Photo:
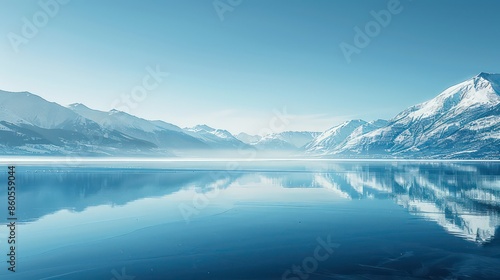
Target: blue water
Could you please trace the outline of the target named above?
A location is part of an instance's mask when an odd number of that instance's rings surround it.
[[[500,279],[500,163],[418,162],[360,162],[304,161],[220,162],[179,162],[87,164],[74,167],[19,164],[16,168],[17,198],[17,221],[16,273],[8,271],[6,252],[8,231],[4,224],[0,229],[0,251],[3,259],[0,266],[0,279],[294,279]],[[0,193],[0,205],[7,205],[6,190]],[[7,211],[0,210],[0,217],[5,225]],[[7,182],[6,166],[0,180]]]

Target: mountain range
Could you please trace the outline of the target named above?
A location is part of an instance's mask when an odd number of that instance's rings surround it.
[[[243,134],[233,135],[226,130],[213,128],[206,125],[184,128],[159,120],[146,120],[121,111],[113,110],[106,112],[92,109],[82,104],[72,104],[65,107],[28,92],[12,92],[0,91],[0,154],[7,155],[40,156],[46,155],[111,156],[148,156],[160,157],[183,156],[225,156],[244,157],[243,155],[340,158],[420,158],[443,159],[500,159],[500,74],[481,73],[468,80],[447,89],[429,101],[408,108],[389,120],[366,121],[358,119],[348,121],[322,132],[298,131],[288,131],[262,136]]]
[[[403,111],[387,122],[379,121],[367,123],[360,120],[349,121],[326,131],[307,147],[307,152],[311,154],[334,157],[377,157],[426,158],[500,158],[500,75],[494,74],[481,73],[475,77],[447,89],[431,100],[411,107]]]

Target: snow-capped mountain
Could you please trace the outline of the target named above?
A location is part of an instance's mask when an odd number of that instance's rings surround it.
[[[0,91],[0,120],[15,125],[34,126],[45,129],[58,129],[73,128],[79,124],[83,125],[87,124],[91,126],[96,125],[96,124],[65,108],[56,103],[49,102],[36,95],[26,92],[19,92],[21,93]]]
[[[68,107],[78,114],[97,123],[102,127],[106,129],[117,131],[135,138],[150,142],[161,148],[170,149],[205,149],[210,147],[206,143],[185,133],[182,129],[177,126],[161,121],[149,121],[120,111],[114,110],[107,112],[100,111],[91,109],[82,104],[72,104]]]
[[[270,134],[262,137],[262,136],[255,135],[255,136],[244,133],[239,133],[236,137],[242,141],[255,147],[261,150],[281,150],[279,151],[288,150],[297,150],[313,140],[316,136],[320,135],[320,132],[298,131],[284,131],[286,132],[276,133]]]
[[[257,142],[252,145],[261,150],[276,150],[287,151],[285,150],[293,151],[297,151],[305,145],[310,142],[316,137],[321,134],[319,132],[297,131],[286,131],[284,132],[271,134],[263,137]]]
[[[146,120],[120,111],[114,110],[107,112],[91,109],[84,105],[80,103],[76,103],[68,106],[69,109],[82,116],[95,122],[104,127],[117,130],[138,129],[147,132],[151,132],[159,130],[163,128],[155,124],[151,121]],[[171,124],[165,123],[165,124],[169,125],[167,129],[175,131],[182,131],[182,129],[176,126]]]
[[[258,135],[252,135],[242,132],[234,136],[241,141],[248,144],[253,144],[259,141],[262,137]]]
[[[286,131],[284,132],[278,133],[270,135],[269,137],[279,139],[291,144],[297,148],[300,148],[304,146],[313,140],[321,134],[320,132],[300,131]]]
[[[154,144],[125,135],[119,132],[106,129],[95,122],[84,117],[56,103],[50,102],[30,93],[24,92],[19,93],[0,91],[0,153],[5,154],[58,154],[79,153],[87,155],[103,155],[126,152],[132,154],[155,148]]]
[[[192,136],[206,143],[214,148],[223,149],[246,149],[250,146],[246,144],[239,140],[226,130],[213,128],[206,125],[198,125],[190,128],[184,128],[183,131],[187,134]]]
[[[337,156],[384,157],[452,158],[498,158],[500,142],[500,75],[481,73],[471,79],[449,88],[431,100],[411,107],[400,113],[385,125],[362,134],[345,136],[350,130],[354,131],[353,127],[363,125],[358,121],[353,124],[348,123],[331,129],[323,134],[307,147],[308,152],[323,155]],[[337,130],[350,124],[350,129],[345,128],[341,136],[336,136]],[[324,136],[329,134],[334,135],[333,140]],[[343,139],[344,143],[339,142],[338,139]]]
[[[332,150],[352,149],[352,151],[356,151],[356,147],[352,147],[348,145],[352,145],[353,139],[357,139],[359,137],[377,129],[387,126],[389,123],[389,121],[378,119],[378,120],[367,122],[359,126],[341,142],[336,146]],[[330,150],[326,150],[327,153]]]
[[[324,132],[317,137],[305,147],[309,152],[319,152],[330,151],[334,149],[343,142],[359,127],[367,123],[367,122],[363,120],[358,119],[354,120],[347,121],[339,125],[333,127]]]
[[[298,149],[296,146],[282,139],[270,135],[266,137],[261,138],[258,142],[251,144],[259,150],[268,151],[294,151]]]
[[[74,104],[64,107],[56,103],[50,102],[33,94],[25,92],[18,93],[0,91],[0,154],[19,155],[58,155],[75,154],[85,156],[104,156],[113,155],[132,156],[136,155],[145,156],[169,156],[177,154],[190,155],[200,150],[207,151],[211,150],[247,148],[248,146],[235,138],[228,131],[199,126],[185,131],[177,126],[161,121],[150,121],[116,110],[105,112],[91,109],[82,104]]]

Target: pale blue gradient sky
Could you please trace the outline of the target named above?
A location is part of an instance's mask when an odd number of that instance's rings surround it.
[[[372,18],[369,11],[386,9],[388,1],[354,0],[337,1],[271,0],[245,0],[231,12],[224,13],[224,22],[218,17],[211,0],[119,1],[73,0],[61,6],[59,11],[28,43],[19,46],[19,52],[15,52],[8,38],[9,31],[20,35],[24,17],[31,19],[41,8],[37,1],[0,0],[0,89],[14,91],[28,91],[63,105],[79,102],[100,110],[110,110],[114,101],[140,83],[147,73],[145,68],[158,66],[171,74],[130,113],[149,119],[161,119],[184,127],[202,123],[234,132],[259,132],[273,117],[273,110],[285,109],[292,117],[286,130],[324,130],[347,119],[360,118],[368,120],[391,117],[407,107],[431,98],[447,87],[466,79],[480,72],[500,72],[500,2],[495,0],[465,1],[419,1],[401,0],[402,12],[392,17],[391,23],[348,63],[339,47],[340,42],[353,43],[355,25],[363,28]]]

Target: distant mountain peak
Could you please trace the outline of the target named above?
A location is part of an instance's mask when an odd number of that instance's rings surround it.
[[[110,114],[108,115],[123,114],[124,112],[114,109],[111,109],[108,113]]]
[[[14,92],[10,91],[4,91],[0,90],[2,92],[7,93],[20,95],[31,96],[37,96],[27,91]]]
[[[6,91],[0,90],[0,93],[12,94],[13,95],[19,97],[23,96],[28,97],[35,98],[43,100],[45,100],[45,99],[35,94],[33,94],[27,91],[14,92],[12,91]]]
[[[367,123],[367,122],[361,119],[352,119],[354,120],[349,120],[342,123],[341,125],[335,127],[350,126],[358,126],[358,125]]]
[[[78,108],[91,109],[85,105],[81,103],[73,103],[67,106],[70,108]]]
[[[495,80],[500,78],[500,74],[489,73],[485,72],[480,72],[479,74],[474,77],[481,78],[483,78],[488,80],[493,79]]]
[[[211,131],[215,130],[215,129],[205,124],[201,124],[203,125],[197,125],[191,128],[195,130],[200,130]]]
[[[479,90],[480,89],[491,87],[492,89],[498,93],[500,93],[500,74],[493,74],[489,73],[481,72],[473,78],[475,88]]]
[[[247,133],[243,132],[242,132],[235,136],[235,137],[239,140],[245,143],[250,144],[257,143],[258,141],[262,139],[262,137],[258,135],[251,135]]]
[[[386,123],[389,121],[382,119],[376,119],[374,120],[373,120],[367,123],[373,124],[382,123]]]
[[[231,133],[226,130],[213,128],[207,125],[203,124],[201,125],[197,125],[193,127],[184,129],[185,131],[189,131],[197,133],[206,133],[211,134],[218,135],[218,137],[227,138],[234,138],[234,137]]]

